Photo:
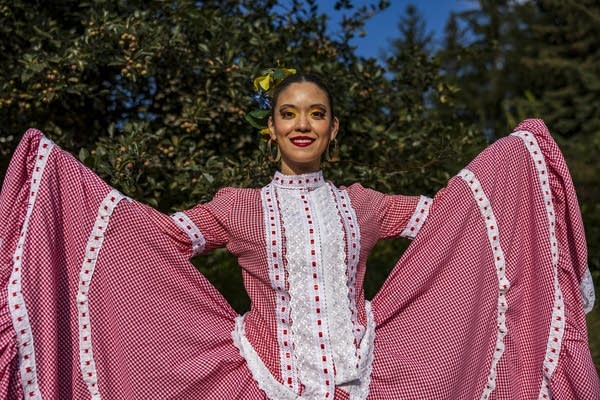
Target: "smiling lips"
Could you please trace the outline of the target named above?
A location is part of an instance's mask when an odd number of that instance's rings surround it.
[[[312,144],[316,139],[308,136],[297,136],[290,139],[290,140],[295,146],[300,147],[306,147]]]

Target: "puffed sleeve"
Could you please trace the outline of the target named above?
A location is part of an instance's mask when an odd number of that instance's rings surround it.
[[[365,188],[359,184],[353,184],[348,189],[352,198],[353,205],[359,214],[364,214],[369,215],[369,220],[374,220],[377,224],[376,228],[379,239],[384,239],[401,236],[414,239],[427,218],[432,201],[432,199],[425,196],[388,195],[371,189]]]
[[[188,210],[177,212],[171,215],[171,220],[162,227],[163,231],[174,240],[176,247],[184,253],[189,253],[190,256],[201,254],[227,245],[229,238],[228,222],[235,202],[237,190],[233,187],[220,189],[211,201],[203,204],[199,204]]]

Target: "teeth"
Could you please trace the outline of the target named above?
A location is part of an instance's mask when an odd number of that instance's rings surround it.
[[[311,143],[314,141],[311,139],[293,139],[291,140],[295,143],[299,143],[304,144]]]

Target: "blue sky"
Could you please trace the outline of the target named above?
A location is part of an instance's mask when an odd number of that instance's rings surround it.
[[[391,5],[383,12],[376,15],[369,20],[366,26],[367,35],[363,38],[358,38],[353,42],[358,46],[357,53],[362,56],[369,57],[378,57],[382,51],[387,49],[391,40],[399,35],[398,22],[407,5],[414,4],[426,21],[427,31],[432,32],[435,39],[440,40],[443,34],[445,24],[451,12],[475,8],[478,3],[468,0],[423,0],[419,1],[401,0],[391,0]],[[332,9],[336,0],[326,0],[318,2],[321,11],[329,13],[334,26],[342,15]],[[354,0],[355,5],[376,3],[376,0]]]

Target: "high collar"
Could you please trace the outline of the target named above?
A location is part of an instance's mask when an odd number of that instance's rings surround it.
[[[271,183],[276,186],[287,189],[305,189],[310,190],[315,189],[325,184],[322,171],[298,175],[285,175],[278,171],[277,170]]]

